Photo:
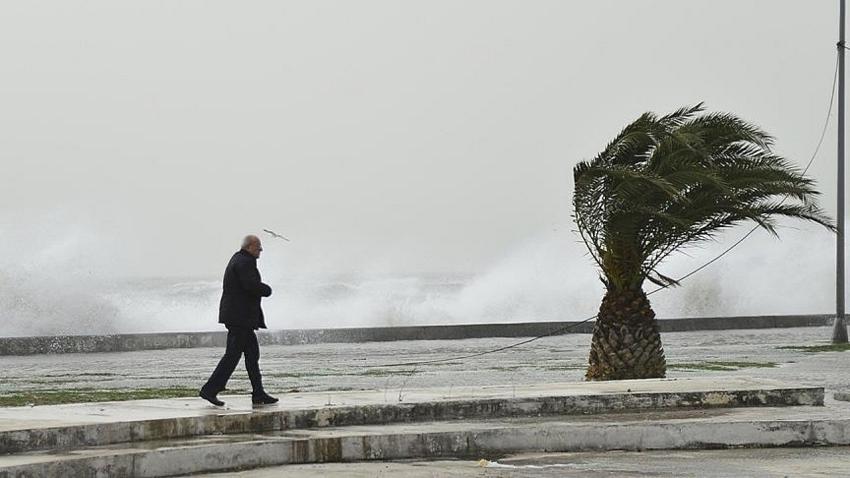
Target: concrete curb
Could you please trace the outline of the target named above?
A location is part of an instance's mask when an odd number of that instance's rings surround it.
[[[816,387],[784,388],[769,387],[708,391],[593,393],[575,395],[423,401],[403,403],[310,407],[285,410],[279,409],[146,420],[88,424],[73,426],[22,429],[0,432],[0,455],[37,450],[57,450],[122,443],[221,434],[260,433],[308,428],[492,418],[508,418],[592,414],[632,410],[652,410],[745,407],[768,407],[806,405],[824,405],[824,389]]]
[[[190,442],[181,444],[163,443],[150,449],[111,449],[87,450],[65,455],[19,457],[16,464],[3,465],[4,458],[0,456],[0,477],[63,476],[158,477],[289,464],[446,457],[497,458],[501,455],[528,452],[560,452],[618,450],[641,450],[838,445],[850,445],[850,419],[825,420],[701,421],[675,419],[666,421],[611,423],[572,423],[544,422],[517,424],[513,423],[431,423],[417,429],[397,430],[390,426],[385,430],[340,430],[314,431],[311,436],[284,435],[267,437],[252,437],[194,445]]]

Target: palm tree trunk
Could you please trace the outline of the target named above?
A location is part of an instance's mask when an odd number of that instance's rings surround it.
[[[655,378],[664,378],[666,373],[666,363],[655,315],[644,292],[639,290],[608,290],[602,302],[594,328],[586,380],[613,380]]]

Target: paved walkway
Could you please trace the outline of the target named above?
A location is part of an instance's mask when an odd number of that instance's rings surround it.
[[[306,392],[322,391],[387,390],[394,396],[403,388],[449,387],[547,383],[581,381],[586,367],[591,335],[567,335],[546,338],[506,351],[478,357],[418,367],[387,368],[380,365],[394,362],[439,359],[484,351],[514,343],[517,339],[484,339],[327,344],[262,347],[261,364],[268,390],[278,394],[294,388]],[[780,348],[784,346],[826,344],[831,338],[831,327],[681,332],[663,334],[669,377],[718,376],[755,376],[824,387],[830,390],[850,389],[850,352],[810,353]],[[0,393],[90,388],[127,390],[166,387],[201,387],[224,351],[214,348],[111,353],[0,357]],[[228,386],[232,391],[243,392],[251,389],[244,368],[240,365]]]
[[[296,387],[305,393],[283,394],[281,407],[288,408],[366,403],[385,404],[423,400],[450,400],[473,395],[510,397],[538,393],[541,383],[581,381],[591,337],[583,335],[550,337],[511,351],[423,367],[394,369],[378,366],[390,362],[433,359],[478,352],[516,342],[512,339],[488,339],[264,347],[262,361],[269,389],[278,393]],[[789,476],[841,476],[842,465],[850,466],[846,446],[826,449],[745,451],[693,452],[672,452],[547,455],[500,462],[521,468],[479,467],[472,461],[384,463],[367,463],[337,467],[333,465],[287,466],[283,471],[289,474],[267,476],[359,476],[469,476],[706,476],[699,471],[712,470],[714,476],[781,476],[784,469]],[[776,420],[797,419],[850,420],[850,403],[831,401],[832,392],[850,389],[850,352],[809,353],[781,348],[785,346],[825,344],[831,335],[830,327],[811,328],[672,333],[663,335],[671,378],[695,377],[716,383],[739,384],[751,377],[827,388],[827,407],[800,410],[805,416],[785,415],[784,408]],[[87,388],[124,389],[200,385],[219,357],[221,349],[191,349],[107,354],[84,354],[0,358],[0,394],[18,391]],[[166,418],[239,415],[252,412],[247,395],[225,396],[229,407],[220,410],[197,398],[0,409],[0,431]],[[230,385],[233,390],[248,388],[244,370],[239,370]],[[809,454],[823,458],[822,473],[802,460]],[[587,390],[610,384],[570,384]],[[244,476],[265,476],[255,470]],[[760,410],[743,411],[741,417]]]

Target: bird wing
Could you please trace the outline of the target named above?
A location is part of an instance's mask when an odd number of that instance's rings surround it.
[[[292,242],[289,239],[283,236],[272,231],[267,229],[263,229],[263,231],[271,235],[276,238],[280,238],[288,242]]]

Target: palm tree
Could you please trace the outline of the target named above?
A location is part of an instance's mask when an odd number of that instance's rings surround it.
[[[701,103],[660,117],[653,113],[646,113],[630,124],[595,158],[580,163],[575,167],[574,216],[581,237],[599,268],[606,291],[595,323],[586,378],[590,380],[609,380],[665,377],[666,363],[655,316],[643,288],[646,280],[663,287],[677,285],[677,281],[660,273],[658,267],[671,253],[713,238],[720,232],[744,221],[752,221],[776,236],[775,219],[780,216],[808,220],[834,230],[831,220],[816,204],[814,182],[771,150],[772,138],[756,126],[727,113],[705,113]]]

